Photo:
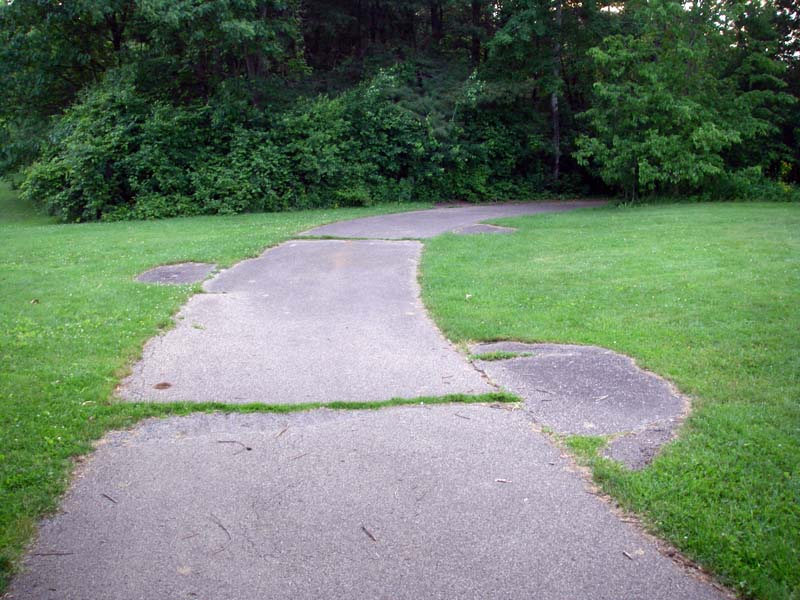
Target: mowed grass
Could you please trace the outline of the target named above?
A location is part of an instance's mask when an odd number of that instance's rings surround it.
[[[421,207],[410,205],[273,214],[177,219],[155,222],[59,225],[20,204],[6,184],[0,184],[0,592],[4,587],[25,543],[30,539],[39,516],[53,508],[68,479],[73,457],[91,450],[91,442],[110,428],[127,426],[148,415],[183,414],[194,410],[287,410],[287,407],[228,407],[221,405],[156,405],[115,403],[109,400],[118,378],[138,355],[145,341],[171,322],[170,317],[198,286],[150,286],[133,281],[136,274],[159,264],[195,260],[228,265],[283,240],[301,230],[330,221]],[[342,409],[361,406],[341,404]]]
[[[429,241],[423,254],[423,299],[448,337],[454,340],[510,340],[596,344],[634,357],[639,365],[665,376],[694,398],[694,411],[681,434],[645,472],[630,473],[600,458],[592,461],[598,481],[625,506],[643,514],[654,529],[742,593],[765,599],[800,598],[800,205],[762,203],[678,205],[600,209],[497,221],[520,229],[511,236],[445,236]],[[569,441],[579,450],[597,449],[596,439]]]

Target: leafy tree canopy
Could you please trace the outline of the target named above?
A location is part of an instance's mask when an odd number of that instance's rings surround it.
[[[785,185],[800,180],[798,145],[800,114],[800,19],[793,2],[637,0],[611,4],[603,0],[77,0],[66,3],[15,0],[0,4],[0,171],[24,171],[24,193],[65,220],[162,216],[361,203],[407,198],[520,199],[548,194],[622,191],[632,198],[650,192],[739,197],[752,188],[783,196],[794,192]]]

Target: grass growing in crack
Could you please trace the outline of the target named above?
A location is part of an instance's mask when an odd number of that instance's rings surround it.
[[[533,356],[533,353],[519,353],[500,351],[490,352],[485,353],[471,354],[469,358],[472,360],[493,361],[498,361],[516,358]]]
[[[635,357],[639,365],[668,378],[695,398],[693,414],[683,429],[681,439],[669,445],[648,469],[632,473],[601,460],[592,461],[595,478],[627,508],[640,513],[667,539],[746,595],[772,599],[800,598],[800,414],[800,230],[800,204],[732,203],[609,208],[502,220],[519,229],[514,236],[439,237],[427,243],[423,258],[422,286],[425,301],[445,333],[453,340],[547,342],[595,344]]]
[[[593,459],[597,457],[599,452],[608,442],[607,438],[599,436],[584,436],[575,435],[568,436],[563,439],[564,444],[584,463],[588,463]]]
[[[394,406],[407,406],[445,404],[492,404],[521,402],[518,397],[507,392],[490,392],[473,396],[465,394],[448,394],[444,396],[420,396],[416,398],[399,398],[370,402],[350,402],[346,401],[324,402],[306,402],[299,404],[267,404],[256,402],[244,404],[229,404],[222,402],[172,402],[161,404],[149,402],[133,402],[122,405],[130,408],[129,414],[138,419],[146,417],[179,416],[197,412],[266,413],[286,414],[324,408],[331,410],[372,410]],[[112,404],[117,409],[120,404]]]
[[[172,321],[170,317],[198,286],[161,286],[136,283],[133,276],[156,265],[187,261],[214,262],[224,267],[284,240],[299,231],[335,220],[425,207],[421,205],[386,205],[363,209],[324,210],[290,213],[177,219],[154,222],[58,225],[19,203],[7,185],[0,183],[0,592],[4,586],[23,546],[30,538],[39,517],[52,508],[66,485],[73,457],[91,450],[91,442],[109,429],[129,426],[143,417],[185,413],[197,410],[255,410],[251,407],[177,405],[114,404],[108,401],[118,376],[139,353],[144,342]],[[335,404],[337,408],[372,407],[367,405]]]
[[[137,411],[137,419],[146,416],[179,416],[197,412],[275,413],[286,414],[324,408],[332,410],[370,410],[398,406],[434,405],[458,403],[463,404],[473,404],[480,403],[491,404],[520,402],[518,396],[505,392],[493,392],[479,395],[451,394],[440,396],[428,396],[412,398],[394,398],[383,401],[337,401],[325,403],[319,402],[291,404],[269,404],[261,403],[233,404],[210,402],[199,403],[191,402],[176,402],[157,405],[150,403],[130,403],[128,406]]]

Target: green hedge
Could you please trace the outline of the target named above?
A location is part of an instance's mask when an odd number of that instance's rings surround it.
[[[64,221],[147,219],[187,215],[289,210],[313,207],[369,205],[376,202],[446,199],[474,200],[530,197],[543,192],[545,180],[540,162],[530,152],[531,124],[502,122],[502,111],[479,110],[464,104],[457,119],[451,118],[444,133],[434,131],[433,118],[409,108],[394,95],[405,83],[403,66],[380,72],[370,80],[336,97],[302,98],[289,109],[278,113],[243,111],[230,98],[213,98],[203,104],[172,105],[163,101],[149,101],[123,73],[113,73],[88,91],[54,123],[40,160],[28,169],[22,187],[24,195]]]

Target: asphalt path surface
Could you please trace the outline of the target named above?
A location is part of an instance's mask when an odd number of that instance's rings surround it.
[[[475,227],[482,221],[501,218],[572,210],[580,208],[588,208],[605,205],[605,201],[584,200],[578,201],[485,204],[470,206],[458,206],[369,217],[326,225],[309,230],[299,235],[323,237],[346,238],[399,239],[423,239],[433,237],[448,232],[460,233],[491,232],[491,228]]]
[[[531,412],[501,405],[417,405],[365,411],[318,410],[291,414],[203,414],[145,422],[128,432],[110,432],[80,467],[58,513],[41,524],[40,532],[8,594],[10,598],[79,600],[325,598],[482,598],[703,600],[725,597],[719,590],[661,553],[657,544],[613,511],[548,439],[535,429]],[[128,400],[292,403],[368,400],[493,391],[496,387],[444,339],[423,310],[416,279],[421,243],[412,241],[303,240],[286,243],[217,275],[181,311],[172,330],[150,341],[119,393]],[[475,232],[479,220],[593,205],[553,203],[439,209],[425,213],[368,219],[307,233],[368,238],[423,238],[445,231]]]
[[[686,574],[632,526],[619,520],[546,438],[533,432],[525,412],[479,405],[448,405],[427,407],[396,407],[364,412],[321,410],[298,414],[202,415],[145,422],[131,432],[111,434],[79,473],[57,516],[43,523],[40,538],[27,560],[25,572],[12,584],[11,597],[40,600],[265,599],[477,599],[708,600],[722,597],[714,588]]]
[[[641,370],[632,359],[603,348],[588,346],[545,344],[528,344],[501,342],[473,346],[471,351],[477,355],[494,352],[519,352],[523,356],[506,360],[477,362],[481,369],[495,382],[525,399],[527,408],[537,421],[561,434],[602,435],[639,430],[655,422],[665,422],[684,413],[685,401],[666,381],[655,375]]]
[[[453,394],[478,394],[496,391],[440,333],[428,316],[420,300],[416,274],[422,244],[414,241],[317,241],[304,240],[288,242],[264,253],[260,258],[244,261],[206,283],[206,293],[194,295],[180,312],[173,329],[147,343],[142,358],[118,393],[128,400],[287,404],[341,401],[373,401]]]
[[[665,380],[638,367],[632,359],[604,348],[589,346],[495,342],[473,345],[470,352],[478,356],[500,352],[516,355],[503,360],[476,360],[475,365],[495,383],[523,399],[526,410],[537,423],[563,435],[614,435],[615,439],[608,444],[604,454],[634,469],[644,468],[653,460],[662,446],[673,438],[689,407],[689,401]]]

